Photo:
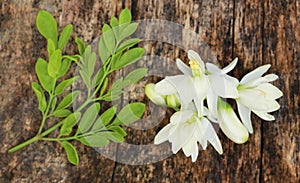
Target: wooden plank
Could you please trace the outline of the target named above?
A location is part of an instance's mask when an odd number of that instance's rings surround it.
[[[74,24],[74,34],[85,40],[86,42],[91,43],[94,38],[99,36],[101,32],[99,27],[105,22],[108,22],[108,18],[119,13],[122,8],[122,4],[118,1],[79,1],[75,0],[69,1],[50,1],[52,0],[38,1],[6,1],[0,3],[1,10],[0,49],[0,117],[0,140],[1,144],[0,155],[1,159],[0,164],[0,182],[76,182],[79,180],[85,182],[92,182],[111,181],[114,165],[113,161],[108,159],[96,152],[93,148],[89,148],[75,142],[81,161],[78,166],[74,166],[67,162],[66,155],[58,143],[37,142],[19,151],[12,154],[7,154],[7,149],[35,135],[40,125],[41,116],[38,110],[37,103],[35,95],[31,89],[31,82],[37,81],[35,74],[34,67],[36,61],[38,57],[46,57],[46,42],[38,32],[35,26],[35,21],[37,13],[40,9],[45,9],[51,12],[58,21],[60,27],[70,23]],[[76,45],[73,38],[72,43],[68,45],[68,53],[76,53]]]
[[[281,105],[281,109],[275,113],[276,121],[272,122],[264,122],[262,130],[263,149],[262,176],[262,181],[269,182],[300,182],[300,162],[299,164],[300,154],[299,148],[300,140],[299,90],[299,73],[300,67],[299,63],[300,57],[300,1],[264,1],[264,8],[263,47],[263,60],[272,64],[271,72],[277,73],[280,79],[274,83],[283,90],[284,96],[278,101]]]
[[[260,124],[256,122],[255,127],[256,130],[255,135],[251,136],[250,141],[243,145],[237,145],[231,142],[220,132],[219,133],[225,153],[221,156],[210,146],[206,151],[200,151],[197,162],[192,163],[190,158],[186,158],[182,152],[154,164],[134,166],[117,163],[114,174],[114,182],[182,182],[219,182],[223,181],[228,182],[233,181],[246,180],[250,182],[259,182],[260,154]],[[137,18],[156,18],[173,21],[182,24],[186,27],[198,32],[205,41],[210,45],[216,56],[220,61],[220,65],[225,66],[233,59],[232,54],[233,50],[233,28],[234,2],[208,1],[203,2],[177,1],[173,3],[170,1],[138,1],[136,4]],[[261,28],[253,29],[252,24],[243,25],[240,23],[244,18],[248,21],[261,21],[259,15],[255,15],[256,8],[260,8],[260,4],[256,2],[251,3],[252,7],[250,16],[246,15],[249,2],[245,3],[238,3],[235,12],[238,16],[236,19],[235,32],[239,37],[250,36],[250,37],[260,33]],[[249,63],[254,59],[258,59],[261,63],[261,41],[253,42],[249,40],[242,40],[242,45],[235,46],[236,51],[235,55],[241,57],[248,65],[247,69],[252,69],[253,65]],[[126,142],[137,144],[152,143],[155,135],[163,126],[167,124],[171,113],[168,113],[158,127],[147,131],[141,131],[129,129],[129,135]],[[166,53],[161,44],[156,45],[152,45],[151,49],[163,50],[163,54],[170,56],[174,61],[177,56],[184,59],[183,55],[172,55],[170,50]],[[242,50],[245,44],[249,50],[258,47],[259,51],[254,51],[250,52],[245,55]],[[246,73],[238,72],[233,73],[238,77]],[[244,30],[242,26],[252,29],[249,33]],[[136,156],[129,157],[133,161]],[[243,63],[238,66],[242,68]],[[146,10],[142,7],[149,7]],[[237,37],[234,41],[240,40]]]

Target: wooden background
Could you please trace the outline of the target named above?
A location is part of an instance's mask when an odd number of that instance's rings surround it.
[[[227,1],[217,0],[192,1],[186,0],[147,0],[143,1],[135,0],[105,0],[101,1],[91,0],[46,0],[42,1],[34,0],[0,0],[0,155],[0,182],[159,182],[300,182],[300,126],[299,103],[300,35],[300,1],[294,0],[231,0]],[[193,163],[181,152],[157,163],[136,166],[117,163],[102,156],[91,148],[75,143],[79,152],[81,163],[77,166],[73,166],[67,162],[66,157],[61,147],[55,143],[41,142],[35,143],[13,154],[7,154],[8,148],[21,142],[35,135],[38,129],[41,118],[37,106],[35,96],[30,86],[32,81],[36,81],[34,66],[37,58],[46,55],[46,42],[38,33],[35,26],[35,20],[37,13],[40,9],[45,9],[51,12],[58,21],[60,27],[72,22],[74,26],[73,38],[75,34],[89,43],[101,34],[100,28],[112,15],[117,15],[125,7],[131,8],[134,19],[161,19],[181,24],[186,28],[198,33],[201,38],[208,43],[222,66],[226,65],[235,57],[239,57],[239,62],[235,70],[232,74],[239,78],[257,66],[268,63],[272,64],[270,71],[279,75],[279,79],[274,83],[283,91],[284,95],[280,100],[281,109],[275,113],[276,121],[272,122],[266,122],[253,115],[254,133],[246,144],[238,145],[231,142],[219,131],[224,153],[221,157],[211,146],[205,151],[200,151],[197,162]],[[169,111],[163,123],[153,129],[146,131],[139,131],[128,129],[127,143],[152,143],[155,135],[166,123],[171,111]],[[184,53],[173,46],[156,43],[149,44],[146,48],[148,54],[157,52],[172,59],[185,57]],[[75,45],[73,39],[69,46],[68,53],[75,53]]]

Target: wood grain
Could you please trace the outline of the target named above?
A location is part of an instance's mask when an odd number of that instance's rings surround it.
[[[55,1],[15,0],[13,1],[0,1],[0,176],[0,182],[70,182],[300,182],[300,119],[299,110],[300,8],[300,2],[296,0],[264,0],[231,0],[227,1],[215,0],[167,0],[163,1],[155,0],[121,0],[69,0]],[[273,65],[268,73],[277,73],[280,79],[274,83],[284,92],[284,96],[280,99],[281,109],[274,113],[277,121],[265,122],[252,114],[254,132],[247,143],[240,145],[230,142],[220,130],[218,133],[225,153],[220,156],[211,146],[205,151],[200,151],[197,161],[193,163],[180,152],[159,162],[142,165],[130,165],[112,161],[91,148],[75,143],[80,156],[81,163],[76,167],[69,164],[61,147],[56,143],[39,142],[32,144],[21,151],[7,155],[7,149],[35,135],[41,119],[37,106],[35,96],[30,86],[32,82],[37,80],[34,69],[37,58],[46,56],[46,43],[35,28],[36,13],[41,9],[46,9],[54,15],[60,27],[72,23],[74,27],[73,39],[66,50],[67,53],[76,53],[75,35],[90,43],[101,34],[101,26],[108,21],[111,16],[117,16],[125,6],[132,10],[134,20],[157,19],[174,22],[191,32],[197,33],[198,38],[205,41],[212,51],[205,50],[195,39],[188,41],[192,37],[184,32],[176,32],[176,36],[166,32],[160,36],[170,37],[175,36],[185,44],[181,47],[155,40],[142,42],[141,46],[145,47],[147,55],[163,57],[160,61],[144,58],[137,64],[128,68],[147,66],[152,69],[167,68],[170,75],[178,72],[173,61],[178,57],[187,62],[186,49],[192,48],[203,53],[206,61],[218,62],[223,67],[236,57],[240,58],[237,67],[231,74],[240,79],[244,74],[261,65],[269,63]],[[161,121],[152,129],[142,130],[126,127],[128,133],[126,144],[152,144],[156,133],[166,124],[173,111],[167,110]],[[149,104],[149,100],[143,95],[143,85],[148,82],[157,82],[163,77],[149,76],[143,82],[127,89],[128,93],[124,97],[124,102],[139,100]],[[116,154],[116,159],[120,161],[124,158],[129,161],[138,163],[140,161],[134,153],[128,156],[129,151],[126,146],[119,145],[112,147]],[[149,120],[135,128],[141,128],[151,124]],[[152,111],[147,111],[144,117],[150,116]],[[128,71],[124,70],[114,76],[121,75]]]

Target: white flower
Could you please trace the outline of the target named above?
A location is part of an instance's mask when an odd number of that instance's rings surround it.
[[[226,102],[219,98],[218,101],[218,119],[221,130],[223,131],[226,136],[234,142],[240,144],[245,143],[248,139],[249,135],[246,127],[244,126],[236,115],[230,104],[226,103]]]
[[[205,67],[203,62],[199,55],[195,52],[191,50],[188,51],[188,56],[190,60],[190,68],[186,65],[179,59],[176,60],[177,68],[185,74],[183,75],[168,76],[166,77],[155,85],[155,91],[163,95],[170,95],[174,94],[178,95],[182,108],[186,108],[194,100],[198,113],[202,113],[203,109],[203,100],[206,98],[209,85],[207,76],[205,74]]]
[[[212,125],[207,118],[202,116],[198,116],[198,114],[195,108],[193,109],[189,107],[189,109],[179,111],[173,114],[170,119],[171,123],[167,125],[155,136],[154,143],[159,144],[168,140],[168,141],[172,143],[172,150],[175,155],[182,147],[184,153],[187,157],[191,156],[194,163],[197,159],[198,153],[198,141],[205,150],[207,146],[207,141],[209,141],[213,146],[219,154],[222,154],[223,152],[221,144],[216,132]]]
[[[253,130],[250,117],[251,111],[261,118],[268,121],[275,120],[274,116],[267,113],[272,112],[277,110],[281,107],[276,100],[276,99],[280,98],[283,94],[278,88],[273,85],[269,83],[277,79],[279,77],[274,74],[269,74],[262,77],[263,74],[270,68],[270,64],[268,64],[257,68],[244,76],[240,82],[238,88],[239,96],[236,100],[239,113],[240,117],[241,117],[242,121],[247,128],[249,133],[253,133]]]
[[[208,107],[212,114],[216,116],[217,112],[217,105],[218,97],[227,98],[237,98],[238,94],[237,87],[239,83],[237,79],[226,74],[229,72],[236,66],[238,60],[236,57],[231,63],[222,69],[219,68],[215,65],[211,63],[206,63],[210,87],[208,92],[207,101]]]

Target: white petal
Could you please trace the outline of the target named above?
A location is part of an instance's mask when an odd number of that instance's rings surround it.
[[[204,73],[205,69],[205,66],[203,61],[197,52],[193,51],[194,50],[189,50],[188,53],[188,58],[191,60],[196,60],[200,67],[203,73]]]
[[[268,81],[266,82],[272,82],[278,79],[278,76],[275,74],[268,74],[263,77]]]
[[[265,83],[260,85],[256,88],[263,91],[267,94],[266,95],[267,99],[274,100],[280,98],[283,94],[278,88],[273,85],[269,83]]]
[[[175,75],[177,76],[167,77],[166,76],[166,80],[168,80],[173,86],[177,90],[179,97],[179,99],[182,105],[186,105],[192,101],[195,97],[196,95],[196,91],[192,78],[188,76],[182,75]]]
[[[210,63],[206,63],[206,67],[209,73],[217,75],[220,74],[218,75],[222,74],[222,70],[217,66],[214,64]]]
[[[165,141],[167,141],[170,134],[170,130],[175,127],[174,125],[170,124],[166,125],[163,129],[162,128],[159,132],[155,137],[154,142],[154,144],[159,144]]]
[[[231,106],[223,101],[220,101],[219,99],[218,110],[220,123],[220,127],[226,136],[234,142],[240,144],[245,143],[248,139],[249,136],[247,128],[242,124],[236,115]]]
[[[204,137],[203,138],[209,141],[218,153],[221,154],[223,153],[222,146],[215,130],[211,124],[207,119],[203,117],[201,121],[201,122],[203,126],[204,133]]]
[[[188,110],[182,110],[184,111],[180,111],[176,112],[171,116],[170,121],[173,125],[175,125],[182,122],[185,122],[191,118],[194,113],[194,111]]]
[[[222,74],[225,74],[229,72],[234,69],[234,68],[236,65],[238,61],[238,58],[235,58],[231,63],[222,69]]]
[[[253,81],[257,79],[263,75],[270,67],[272,65],[268,64],[266,65],[264,65],[259,67],[245,75],[242,79],[240,83],[243,84],[245,84]]]
[[[189,157],[187,156],[190,156],[194,151],[195,146],[196,148],[198,147],[194,145],[197,145],[197,141],[195,137],[193,136],[191,136],[191,137],[183,147],[184,148],[182,148],[185,155],[185,156]]]
[[[264,92],[260,90],[254,89],[244,89],[239,92],[239,99],[238,99],[240,103],[246,106],[252,110],[260,110],[264,111],[268,109],[268,102]]]
[[[198,148],[198,144],[197,143],[193,146],[195,146],[191,155],[192,159],[192,162],[195,162],[198,156],[199,151]]]
[[[213,91],[211,87],[210,88],[207,94],[207,103],[210,113],[211,111],[212,116],[216,117],[217,115],[217,101],[218,97]]]
[[[155,88],[154,88],[156,92],[162,95],[168,95],[175,94],[177,91],[175,87],[166,79],[161,80],[160,82],[156,83]]]
[[[237,90],[237,85],[221,75],[209,75],[209,79],[211,86],[213,90],[217,95],[222,97],[225,98],[236,98],[240,95],[239,94]]]
[[[173,132],[169,138],[169,140],[172,144],[172,150],[175,155],[180,149],[181,148],[185,145],[192,135],[193,135],[196,128],[195,127],[196,123],[179,123],[175,131]]]
[[[280,110],[280,106],[278,102],[274,100],[268,100],[267,103],[267,108],[266,112],[273,112],[278,110],[279,108]]]
[[[197,142],[198,140],[201,146],[204,150],[207,148],[207,139],[204,138],[204,133],[205,133],[204,129],[208,128],[206,127],[208,124],[203,123],[200,121],[201,120],[197,118],[197,123],[196,127],[195,136],[197,140]]]
[[[264,111],[257,111],[253,110],[254,113],[258,116],[264,120],[268,121],[272,121],[275,120],[275,117],[271,115]]]
[[[190,68],[190,67],[187,66],[182,60],[178,59],[176,59],[176,63],[179,70],[186,75],[192,76],[192,72]]]
[[[236,102],[237,102],[238,111],[241,119],[244,125],[245,125],[251,135],[253,133],[253,129],[251,121],[251,110],[245,106],[243,105],[237,100]]]

